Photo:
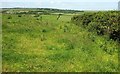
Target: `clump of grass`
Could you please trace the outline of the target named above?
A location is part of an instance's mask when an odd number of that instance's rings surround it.
[[[58,43],[64,43],[66,51],[67,50],[75,49],[73,48],[75,47],[73,42],[67,39],[60,39],[59,38]]]
[[[45,36],[46,35],[41,35],[41,41],[43,41],[47,40]]]
[[[50,50],[58,50],[60,49],[56,46],[51,45],[47,45],[47,49]]]
[[[74,44],[70,42],[66,44],[66,50],[69,50],[74,49]]]
[[[42,30],[43,34],[44,33],[48,31],[45,29]]]

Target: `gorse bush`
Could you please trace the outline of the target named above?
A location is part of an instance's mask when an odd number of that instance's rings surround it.
[[[22,15],[18,15],[18,17],[22,17]]]
[[[11,15],[10,17],[9,15],[8,19],[12,19]]]
[[[75,22],[75,24],[83,27],[87,29],[88,29],[88,31],[96,32],[98,35],[108,35],[110,38],[111,39],[120,41],[120,24],[119,23],[120,15],[117,15],[120,13],[117,11],[108,11],[104,12],[88,13],[90,14],[86,13],[82,14],[84,15],[75,16],[71,19],[74,24]]]

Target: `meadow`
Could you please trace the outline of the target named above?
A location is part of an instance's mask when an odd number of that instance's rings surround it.
[[[118,63],[119,65],[118,58],[118,49],[120,49],[119,44],[117,41],[110,39],[106,36],[97,35],[96,33],[88,31],[88,30],[75,24],[70,20],[77,14],[73,14],[69,13],[61,15],[61,17],[57,20],[58,15],[56,14],[43,14],[36,17],[35,14],[25,14],[27,15],[19,14],[4,14],[3,12],[2,17],[2,71],[5,72],[118,72]],[[76,15],[82,15],[86,12],[80,12],[80,13]],[[77,24],[82,24],[78,22],[77,22]]]

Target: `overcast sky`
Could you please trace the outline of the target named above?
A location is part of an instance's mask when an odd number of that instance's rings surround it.
[[[18,7],[33,8],[54,8],[63,9],[67,9],[82,10],[114,10],[116,9],[117,11],[118,7],[118,1],[120,0],[0,0],[0,3],[2,3],[2,5],[0,5],[0,8],[9,8]]]

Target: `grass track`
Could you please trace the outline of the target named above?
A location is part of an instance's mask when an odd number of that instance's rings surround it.
[[[108,41],[104,38],[96,35],[87,31],[86,30],[75,25],[70,22],[70,17],[71,19],[72,15],[64,15],[58,20],[56,20],[57,16],[55,15],[42,15],[42,21],[37,19],[31,15],[25,15],[21,17],[19,17],[16,15],[12,15],[12,19],[6,19],[11,15],[3,14],[3,26],[2,24],[3,30],[3,46],[2,50],[3,54],[3,63],[2,67],[3,67],[2,71],[5,72],[20,72],[18,71],[25,72],[47,72],[45,71],[54,72],[104,72],[114,72],[118,71],[118,49],[120,49],[118,46],[117,42],[112,41]],[[107,51],[106,53],[105,49],[113,49],[113,51]]]

